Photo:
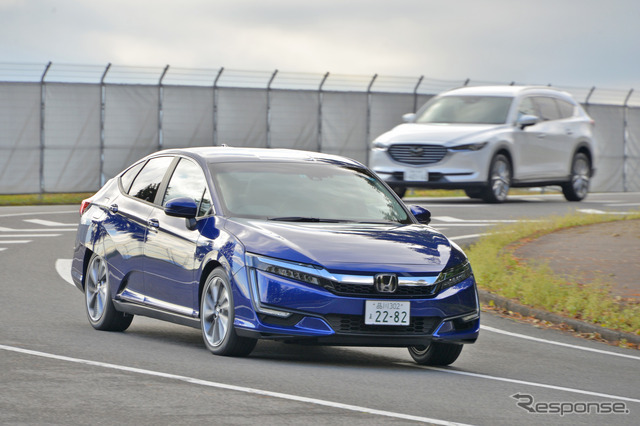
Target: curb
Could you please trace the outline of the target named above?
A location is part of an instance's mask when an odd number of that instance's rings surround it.
[[[634,344],[640,344],[640,335],[613,330],[571,318],[522,305],[510,299],[487,292],[487,291],[478,289],[479,298],[481,303],[488,304],[493,301],[494,306],[510,311],[515,312],[527,317],[533,317],[537,319],[553,323],[560,324],[564,323],[576,331],[582,333],[597,333],[605,340],[609,342],[618,342],[624,339],[628,342]]]

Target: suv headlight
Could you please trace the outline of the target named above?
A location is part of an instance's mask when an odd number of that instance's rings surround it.
[[[472,275],[472,270],[470,264],[468,260],[464,260],[463,262],[453,266],[444,269],[439,275],[435,283],[440,285],[440,291],[453,286],[463,281],[468,278]]]
[[[372,142],[372,149],[376,150],[385,151],[388,149],[388,145],[382,142],[377,141],[373,141],[375,142]]]
[[[449,147],[448,150],[453,152],[468,151],[477,151],[485,147],[488,143],[489,142],[482,142],[478,143],[474,143],[461,145],[457,146]]]

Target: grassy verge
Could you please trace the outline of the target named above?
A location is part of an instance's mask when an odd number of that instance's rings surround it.
[[[16,194],[0,195],[0,206],[41,205],[70,204],[79,204],[84,199],[90,197],[93,193],[47,193],[43,194]]]
[[[605,215],[590,215],[578,214],[551,218],[542,222],[524,222],[495,228],[493,232],[468,248],[466,252],[473,266],[479,288],[516,300],[523,304],[589,322],[609,328],[640,335],[640,303],[622,303],[608,293],[606,283],[582,284],[558,277],[547,265],[529,265],[514,256],[515,248],[526,241],[560,229],[624,219],[640,219],[640,211],[621,217],[613,217]]]

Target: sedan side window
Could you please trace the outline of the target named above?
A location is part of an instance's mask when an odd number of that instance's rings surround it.
[[[131,184],[142,168],[146,162],[143,161],[131,167],[122,174],[120,179],[122,187],[124,192],[128,193],[130,188]]]
[[[193,199],[199,207],[198,216],[202,216],[208,213],[211,206],[211,198],[207,186],[205,176],[200,166],[188,159],[182,158],[179,162],[169,182],[162,204],[163,206],[169,201],[175,198],[182,197],[187,197]]]
[[[153,203],[157,194],[158,189],[168,168],[173,160],[173,157],[158,157],[150,159],[142,170],[138,174],[130,188],[128,194],[134,197]]]

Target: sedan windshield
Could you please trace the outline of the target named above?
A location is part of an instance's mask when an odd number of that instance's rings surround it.
[[[214,163],[210,165],[210,170],[227,216],[254,218],[296,222],[389,222],[412,223],[406,211],[380,181],[363,169],[321,162],[298,163],[288,162],[262,162]]]
[[[446,96],[435,98],[426,104],[417,114],[416,123],[443,123],[448,124],[452,123],[463,124],[502,124],[506,123],[510,105],[512,101],[512,97],[484,96]]]

